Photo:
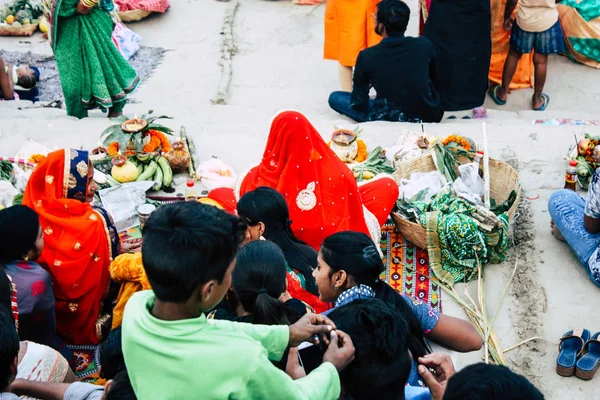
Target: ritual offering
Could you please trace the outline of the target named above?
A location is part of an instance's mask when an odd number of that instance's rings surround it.
[[[598,167],[600,167],[600,146],[597,145],[600,143],[600,137],[594,137],[588,134],[585,134],[584,138],[578,141],[576,146],[570,148],[568,159],[577,161],[576,169],[578,182],[582,188],[587,189],[589,185],[591,178]]]
[[[335,127],[329,146],[334,152],[344,163],[364,162],[368,156],[366,143],[358,138],[362,130],[357,127],[354,130],[342,129]]]
[[[172,170],[176,173],[183,172],[189,167],[190,163],[190,153],[186,150],[184,142],[180,139],[172,144],[172,148],[169,152],[165,154],[165,157],[168,161],[170,165]]]
[[[11,4],[5,5],[0,7],[0,36],[31,36],[37,29],[39,22],[39,18],[42,17],[42,8],[38,5],[32,5],[29,0],[17,0]]]
[[[113,166],[111,170],[111,174],[113,178],[117,180],[118,182],[123,183],[135,181],[138,176],[138,170],[135,164],[130,161],[128,161],[127,157],[121,156],[113,158],[112,162]]]

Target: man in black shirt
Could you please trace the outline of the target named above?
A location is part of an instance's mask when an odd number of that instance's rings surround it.
[[[383,37],[381,43],[359,52],[354,73],[352,93],[346,92],[335,92],[330,95],[329,104],[332,109],[359,122],[380,120],[414,122],[440,122],[444,112],[438,91],[434,87],[433,80],[436,68],[434,47],[426,37],[404,37],[411,11],[402,0],[384,0],[378,3],[376,32]],[[377,94],[374,100],[369,100],[369,91],[372,86]]]

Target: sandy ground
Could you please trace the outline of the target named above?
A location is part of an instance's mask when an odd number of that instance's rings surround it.
[[[263,151],[270,119],[277,110],[292,108],[304,112],[325,137],[331,132],[334,124],[353,125],[327,107],[327,97],[338,85],[336,63],[322,60],[323,8],[296,6],[287,1],[235,0],[225,3],[208,0],[176,0],[168,13],[129,26],[143,37],[144,45],[166,49],[163,62],[134,95],[138,103],[129,106],[125,113],[138,115],[150,109],[175,117],[171,127],[184,125],[195,140],[202,160],[216,154],[240,171],[257,162]],[[505,348],[531,337],[544,338],[507,353],[509,366],[529,377],[552,400],[571,398],[590,400],[600,398],[600,385],[575,378],[562,378],[554,373],[558,339],[569,329],[585,327],[595,332],[600,330],[600,317],[595,307],[600,301],[600,289],[593,285],[566,245],[555,240],[550,234],[547,201],[552,192],[562,187],[565,165],[562,157],[576,136],[586,132],[600,136],[600,128],[575,126],[551,127],[531,124],[534,118],[570,117],[599,119],[600,72],[571,62],[562,57],[552,57],[546,90],[553,98],[546,113],[528,111],[532,90],[513,92],[508,105],[499,110],[487,99],[491,156],[511,162],[519,171],[524,195],[515,226],[515,246],[505,264],[487,266],[485,273],[489,313],[493,313],[518,253],[519,269],[495,325],[496,334]],[[65,116],[64,110],[38,108],[18,110],[31,106],[25,103],[0,103],[0,155],[14,155],[27,137],[53,148],[67,146],[88,148],[97,144],[100,132],[110,123],[98,111],[90,118],[80,121]],[[421,126],[396,123],[364,123],[364,138],[370,147],[393,145],[404,129],[421,131]],[[426,132],[443,136],[453,133],[471,136],[477,141],[481,140],[480,122],[458,120],[424,126]],[[38,35],[28,39],[0,39],[0,49],[50,55],[50,48]],[[458,367],[479,361],[482,354],[473,353],[456,357]],[[444,312],[465,317],[459,307],[444,295]],[[412,19],[409,33],[416,34],[416,18]],[[408,2],[415,9],[417,0]]]

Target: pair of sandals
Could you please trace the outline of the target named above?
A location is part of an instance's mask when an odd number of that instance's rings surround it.
[[[593,378],[596,372],[600,367],[600,331],[591,336],[590,330],[580,328],[568,332],[561,338],[559,346],[559,353],[556,370],[557,374],[565,377],[569,377],[574,375],[583,380],[589,380]]]
[[[501,86],[497,85],[492,87],[488,90],[488,93],[493,100],[494,100],[496,104],[501,105],[505,105],[507,101],[505,100],[501,100],[498,96],[497,92]],[[535,109],[532,110],[536,111],[545,111],[550,102],[550,96],[545,93],[542,93],[541,96],[542,100],[542,104],[539,108]]]

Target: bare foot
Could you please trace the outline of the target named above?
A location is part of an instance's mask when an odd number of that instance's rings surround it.
[[[552,233],[555,237],[555,238],[559,240],[564,242],[565,240],[564,236],[562,234],[552,219],[551,224]]]
[[[123,115],[123,113],[122,112],[118,112],[114,111],[111,109],[108,114],[108,118],[117,118]]]

